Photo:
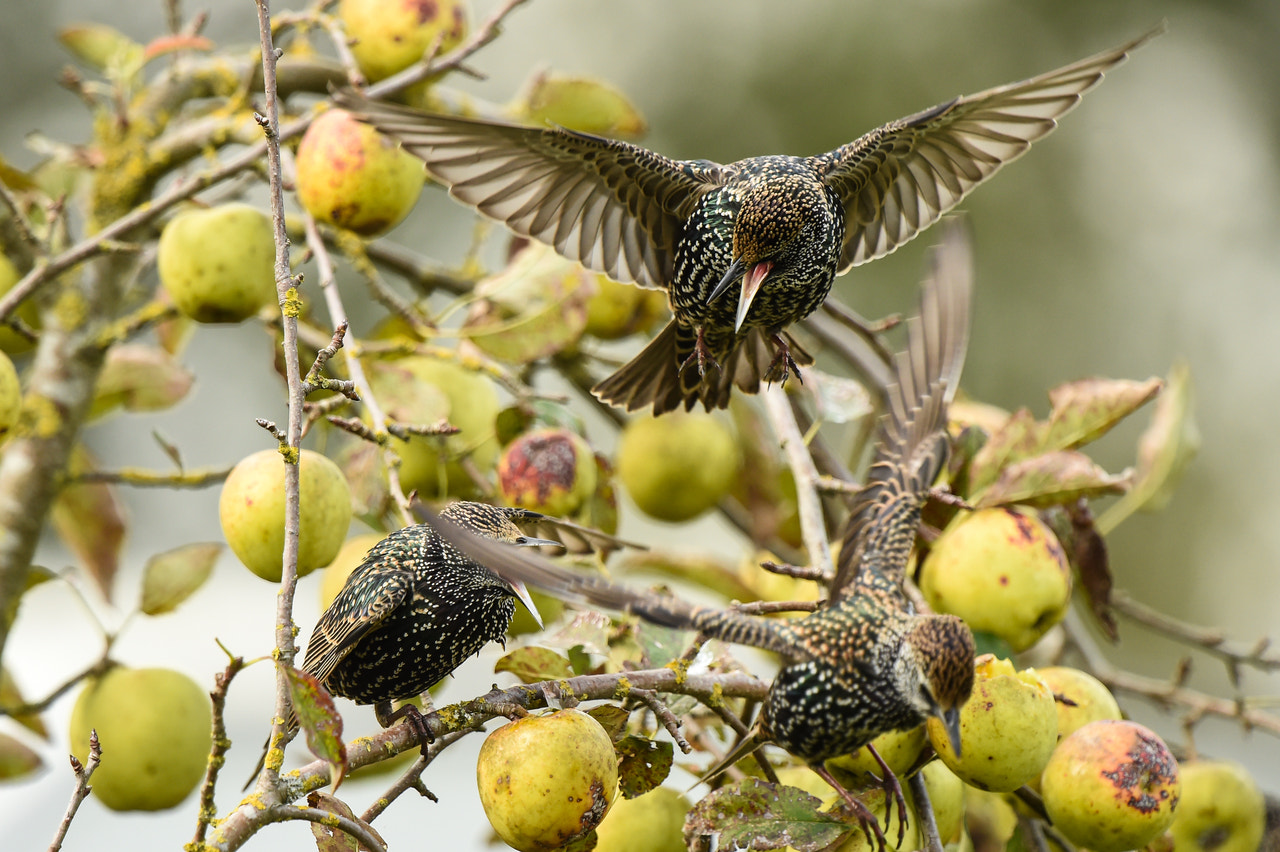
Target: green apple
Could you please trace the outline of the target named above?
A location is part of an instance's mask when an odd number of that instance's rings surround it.
[[[1029,648],[1064,617],[1071,598],[1071,573],[1066,557],[1053,532],[1033,514],[1006,507],[981,509],[966,516],[962,514],[937,538],[920,569],[917,583],[933,610],[958,615],[974,630],[992,633],[1006,640],[1016,653]]]
[[[7,437],[10,431],[18,422],[21,413],[22,401],[20,381],[14,365],[7,355],[0,351],[0,444]]]
[[[477,766],[477,783],[484,811],[499,838],[521,852],[549,852],[587,834],[602,822],[618,791],[618,760],[610,738],[597,721],[578,709],[566,709],[547,715],[530,715],[502,726],[489,735],[480,750]]]
[[[1266,804],[1262,793],[1248,771],[1237,763],[1213,760],[1198,760],[1180,764],[1181,794],[1170,830],[1174,843],[1174,852],[1255,852],[1264,834],[1266,819]]]
[[[1172,824],[1180,795],[1179,767],[1163,741],[1149,729],[1130,721],[1102,720],[1087,724],[1066,737],[1053,754],[1040,779],[1043,803],[1056,828],[1074,843],[1098,852],[1117,852],[1141,848],[1160,835]]]
[[[644,513],[661,520],[675,522],[690,520],[714,506],[732,487],[740,462],[740,455],[731,433],[715,416],[702,413],[673,412],[660,417],[637,417],[628,423],[621,436],[616,457],[618,477],[633,501]]]
[[[876,737],[871,743],[897,777],[905,777],[908,770],[914,766],[926,741],[925,727],[921,725],[914,728],[902,731],[890,731]],[[827,765],[845,774],[854,787],[862,787],[875,782],[884,773],[866,746],[855,752],[828,760]]]
[[[965,823],[965,783],[940,760],[935,759],[922,768],[921,772],[933,812],[941,841],[944,845],[958,841]]]
[[[1037,668],[1036,672],[1054,692],[1058,718],[1058,742],[1084,725],[1099,720],[1118,720],[1123,718],[1116,700],[1107,687],[1091,675],[1077,669],[1061,666]],[[1056,696],[1060,696],[1071,702],[1056,701]]]
[[[211,705],[208,693],[183,673],[163,668],[130,669],[118,665],[96,679],[87,680],[76,700],[71,713],[69,738],[72,752],[82,763],[88,758],[90,731],[96,729],[102,753],[102,762],[92,777],[92,795],[107,807],[119,811],[152,811],[171,808],[182,802],[204,776],[211,743]]]
[[[275,254],[274,232],[271,220],[264,212],[248,204],[233,202],[206,209],[189,209],[177,215],[165,225],[158,244],[157,267],[160,281],[177,308],[188,317],[204,323],[236,323],[248,318],[278,298],[274,272]]]
[[[425,52],[440,38],[439,53],[446,53],[458,45],[467,33],[467,7],[461,0],[340,0],[337,11],[351,44],[351,50],[360,69],[371,83],[386,78],[423,59]]]
[[[602,340],[613,340],[646,331],[665,315],[667,309],[665,293],[659,290],[652,290],[618,282],[600,273],[596,278],[598,289],[587,302],[587,322],[584,333]]]
[[[224,483],[219,502],[219,516],[224,537],[239,560],[255,574],[271,582],[279,582],[282,576],[285,508],[285,464],[277,450],[264,450],[247,457],[236,465]],[[332,562],[343,544],[352,515],[350,488],[338,467],[324,455],[303,449],[300,458],[300,519],[297,570],[299,578]]]
[[[944,725],[935,717],[927,721],[928,736],[935,750],[946,765],[965,782],[980,789],[998,792],[1012,791],[1033,779],[1044,769],[1057,742],[1057,713],[1052,691],[1032,670],[1016,671],[1009,661],[985,654],[976,660],[973,693],[960,712],[960,735],[961,755],[956,755]]]
[[[397,141],[381,134],[343,110],[333,109],[317,117],[307,130],[299,144],[296,161],[296,189],[299,202],[315,218],[367,237],[381,234],[400,222],[414,206],[423,186],[425,171],[422,161],[402,149]]]

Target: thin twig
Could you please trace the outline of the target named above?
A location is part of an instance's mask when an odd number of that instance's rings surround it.
[[[277,806],[276,814],[280,820],[301,820],[337,828],[357,840],[371,852],[386,852],[386,846],[363,825],[351,818],[335,812],[318,808],[305,808],[289,805]]]
[[[675,743],[685,755],[691,753],[692,748],[680,731],[681,722],[658,696],[655,691],[633,687],[628,692],[628,696],[636,698],[643,702],[653,713],[655,717],[666,729]]]
[[[215,467],[211,466],[170,472],[162,472],[130,467],[113,470],[88,471],[68,478],[68,482],[86,483],[90,482],[118,484],[139,487],[184,488],[200,488],[218,484],[226,479],[230,472],[230,467]]]
[[[784,390],[780,387],[769,387],[761,394],[773,428],[781,444],[794,478],[802,537],[810,564],[818,569],[834,573],[832,559],[821,504],[815,488],[818,475],[800,432]]]
[[[427,754],[418,758],[382,796],[375,800],[361,817],[364,822],[371,823],[379,816],[403,793],[420,785],[421,774],[440,752],[446,747],[474,731],[466,730],[453,732],[440,737],[429,746]]]
[[[272,743],[279,740],[291,715],[287,670],[293,665],[296,651],[292,610],[297,578],[297,561],[299,541],[299,447],[302,429],[304,396],[297,347],[297,295],[289,261],[289,244],[285,222],[276,76],[276,64],[279,54],[273,44],[268,0],[257,0],[256,4],[260,34],[264,88],[264,115],[259,118],[265,134],[272,217],[276,250],[275,259],[276,287],[282,314],[283,348],[288,394],[288,421],[286,439],[284,544],[282,578],[277,600],[275,639],[277,665],[275,707],[271,737]],[[278,770],[268,762],[258,784],[260,793],[274,789],[278,783]]]
[[[203,842],[209,827],[217,815],[214,796],[218,774],[225,761],[225,755],[232,745],[226,731],[224,714],[228,688],[232,680],[245,664],[242,657],[233,656],[222,673],[215,677],[215,688],[210,694],[212,705],[212,732],[210,753],[207,764],[205,777],[201,786],[196,831],[191,845],[197,849]]]
[[[58,852],[81,803],[89,795],[91,788],[89,784],[90,778],[101,762],[101,749],[96,729],[90,731],[88,762],[82,765],[76,757],[70,756],[70,762],[76,778],[76,784],[66,811],[53,840],[49,848],[49,852]]]
[[[1269,638],[1264,637],[1251,645],[1229,640],[1223,631],[1216,628],[1206,628],[1184,622],[1150,607],[1134,598],[1123,590],[1113,589],[1111,595],[1111,605],[1117,611],[1140,623],[1174,639],[1193,645],[1232,664],[1248,666],[1267,671],[1280,670],[1280,653],[1267,653],[1271,644]]]
[[[907,780],[916,805],[915,810],[919,823],[923,848],[927,852],[942,852],[943,848],[934,812],[927,789],[922,772],[917,772]]]

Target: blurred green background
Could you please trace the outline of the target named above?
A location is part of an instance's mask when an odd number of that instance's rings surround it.
[[[1166,374],[1174,360],[1187,359],[1195,382],[1202,450],[1167,510],[1127,521],[1109,540],[1117,583],[1151,605],[1193,622],[1218,625],[1245,642],[1280,628],[1280,217],[1280,2],[819,2],[533,0],[512,16],[501,39],[470,62],[488,80],[451,79],[449,83],[494,101],[506,101],[537,67],[604,77],[627,91],[652,126],[644,143],[672,157],[729,161],[754,154],[823,152],[887,121],[952,97],[1040,73],[1125,41],[1167,18],[1170,30],[1118,69],[1048,138],[965,201],[977,262],[976,318],[963,387],[975,398],[1047,414],[1046,390],[1063,381],[1094,375],[1135,378]],[[133,0],[64,0],[39,4],[8,1],[0,12],[0,152],[20,166],[34,161],[21,142],[33,128],[55,138],[83,140],[89,121],[77,101],[53,82],[67,59],[54,40],[57,27],[87,19],[108,22],[144,41],[164,28],[161,5]],[[248,627],[222,625],[218,609],[236,597],[243,569],[223,564],[220,585],[199,600],[210,630],[190,628],[195,649],[168,643],[174,624],[143,628],[120,649],[141,663],[178,665],[205,683],[221,663],[207,636],[243,630],[266,651],[270,604],[237,611]],[[204,427],[224,438],[197,451],[191,463],[224,463],[263,445],[248,417],[278,413],[279,395],[269,384],[257,395],[206,378],[199,393],[226,400],[235,424],[175,422],[167,430],[195,446]],[[868,316],[912,309],[929,234],[894,254],[837,281],[839,297]],[[37,783],[0,790],[0,828],[23,849],[49,840],[72,783],[56,747],[45,755],[53,769]],[[459,773],[459,793],[440,806],[404,801],[386,815],[390,823],[428,814],[433,840],[472,848],[487,830],[468,790],[473,754],[460,747],[451,763],[433,769],[427,783],[442,792],[447,771]],[[38,612],[58,621],[58,599],[40,597],[28,603],[9,653],[28,694],[39,695],[70,670]],[[183,499],[181,514],[150,530],[139,520],[175,510],[163,496],[129,494],[135,522],[129,549],[141,559],[158,548],[148,535],[217,538],[215,494]],[[1280,742],[1266,734],[1243,735],[1232,723],[1209,722],[1198,729],[1201,749],[1243,759],[1273,792],[1280,789]],[[112,834],[123,824],[143,846],[178,843],[191,833],[190,806],[160,818],[109,818],[89,802],[66,848],[89,848],[92,825]],[[425,209],[394,235],[447,261],[461,256],[471,223],[431,192]],[[1170,673],[1185,650],[1123,623],[1118,662],[1157,677]],[[256,42],[253,3],[211,0],[208,34],[221,45]],[[1097,445],[1097,458],[1114,471],[1130,461],[1145,415]],[[232,706],[232,735],[254,746],[264,732],[262,706],[247,694]],[[189,353],[195,369],[224,364],[235,331],[215,332]],[[1198,656],[1191,684],[1227,697],[1232,694],[1220,664]],[[1125,708],[1176,740],[1179,725],[1127,699]],[[309,848],[304,830],[270,829],[259,842]],[[1244,694],[1278,696],[1276,678],[1246,672]],[[265,690],[270,675],[260,666],[244,680]],[[116,435],[122,446],[138,440],[124,420]],[[314,614],[307,599],[297,617],[307,631]],[[466,678],[489,683],[483,661]],[[496,5],[484,1],[473,8],[478,21]],[[246,773],[254,747],[238,750]],[[225,789],[221,809],[236,801]]]

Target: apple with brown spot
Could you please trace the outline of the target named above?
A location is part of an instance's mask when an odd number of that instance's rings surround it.
[[[500,492],[505,503],[558,517],[566,517],[577,511],[596,491],[598,468],[594,453],[582,437],[565,428],[535,430],[518,437],[506,447],[498,463],[497,470]]]

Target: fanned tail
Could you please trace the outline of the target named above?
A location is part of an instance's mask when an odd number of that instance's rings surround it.
[[[697,336],[696,330],[681,326],[673,320],[629,362],[592,388],[592,393],[602,401],[630,412],[651,405],[654,417],[681,408],[692,410],[699,402],[708,411],[727,407],[734,387],[745,393],[756,394],[775,357],[766,332],[754,327],[744,335],[721,340],[709,336],[708,346],[719,367],[708,364],[706,375],[702,377],[693,363],[681,373],[681,367],[694,353]],[[779,334],[788,345],[793,359],[800,366],[812,365],[814,358],[785,331]]]
[[[831,596],[833,602],[846,595],[862,568],[876,571],[879,579],[900,584],[914,541],[920,512],[930,487],[948,460],[949,444],[946,432],[947,406],[956,391],[967,348],[972,284],[972,264],[969,244],[963,228],[952,221],[945,226],[942,242],[933,250],[931,271],[922,287],[920,315],[908,322],[908,348],[895,357],[893,382],[887,389],[888,412],[881,422],[876,456],[842,534],[842,547]]]

